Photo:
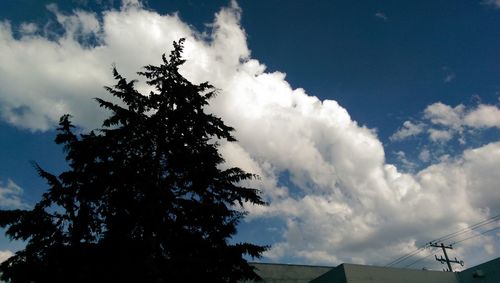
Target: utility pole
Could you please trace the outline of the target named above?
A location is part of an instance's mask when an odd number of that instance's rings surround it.
[[[439,259],[435,254],[435,259],[443,264],[446,262],[448,266],[448,270],[446,271],[453,272],[451,265],[451,263],[456,263],[461,265],[462,267],[464,264],[464,263],[461,259],[459,262],[455,256],[455,259],[454,260],[450,260],[447,254],[446,249],[453,249],[451,245],[445,246],[442,242],[439,246],[437,243],[432,243],[431,241],[430,245],[431,247],[435,247],[442,248],[445,257],[444,259],[441,255]]]

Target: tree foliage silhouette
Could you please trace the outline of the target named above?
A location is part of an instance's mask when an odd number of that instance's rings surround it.
[[[12,239],[26,241],[27,246],[0,266],[3,280],[16,282],[233,282],[245,278],[256,278],[253,268],[244,260],[244,255],[259,257],[266,247],[246,243],[232,244],[228,241],[236,232],[236,225],[244,216],[243,203],[264,204],[257,190],[241,186],[241,182],[255,177],[238,168],[220,169],[224,160],[218,152],[218,140],[236,141],[231,134],[234,129],[225,125],[221,119],[204,111],[209,101],[218,91],[208,83],[194,85],[179,73],[179,67],[185,62],[181,57],[183,38],[174,45],[168,60],[164,54],[161,66],[146,66],[144,72],[139,72],[155,90],[144,96],[135,89],[135,81],[127,81],[114,68],[115,86],[105,89],[120,100],[118,104],[96,98],[100,106],[110,110],[111,114],[103,123],[102,128],[85,134],[75,134],[69,115],[61,117],[55,142],[64,146],[69,169],[56,177],[35,164],[36,171],[48,182],[49,188],[32,210],[0,210],[0,226],[6,228],[6,234]]]

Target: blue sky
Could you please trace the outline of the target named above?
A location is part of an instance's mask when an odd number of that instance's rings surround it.
[[[53,173],[65,169],[63,153],[53,142],[55,124],[59,116],[69,111],[82,129],[96,128],[105,113],[98,110],[91,97],[106,96],[101,86],[112,83],[110,70],[113,63],[131,79],[141,66],[157,62],[161,53],[168,51],[174,39],[187,37],[185,75],[194,82],[209,80],[222,90],[209,109],[236,128],[238,144],[223,144],[221,150],[228,163],[258,173],[263,178],[252,185],[261,189],[270,206],[263,208],[249,207],[249,217],[241,226],[236,240],[248,240],[274,246],[263,261],[333,265],[345,262],[384,264],[416,248],[421,244],[500,213],[500,199],[496,183],[500,162],[499,128],[500,68],[500,2],[496,1],[246,1],[233,2],[222,1],[64,1],[4,0],[0,4],[0,208],[31,206],[46,187],[33,170],[30,161],[36,161]],[[455,251],[457,257],[464,257],[468,266],[499,256],[499,235],[498,230],[480,236],[477,231],[463,236],[479,235],[472,241],[464,241]],[[0,259],[21,246],[0,236]],[[411,267],[440,268],[430,257]],[[427,257],[432,252],[425,250],[414,258]]]

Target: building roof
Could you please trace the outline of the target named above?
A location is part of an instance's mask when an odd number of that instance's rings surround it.
[[[311,283],[403,283],[457,283],[456,274],[451,272],[434,271],[386,267],[372,266],[353,264],[341,264],[341,265],[311,281]]]
[[[270,283],[307,283],[325,273],[331,270],[334,267],[322,266],[296,265],[288,264],[260,263],[251,263],[252,266],[256,267],[256,272],[263,280],[263,282]]]
[[[500,257],[484,263],[467,269],[458,273],[459,281],[461,283],[472,283],[476,282],[487,283],[496,283],[500,282]]]
[[[267,283],[304,283],[308,282],[315,283],[424,283],[496,283],[500,282],[500,257],[477,266],[472,267],[460,272],[448,272],[389,267],[372,266],[355,264],[342,264],[336,267],[283,264],[265,263],[251,263],[252,266],[256,267],[256,273]]]

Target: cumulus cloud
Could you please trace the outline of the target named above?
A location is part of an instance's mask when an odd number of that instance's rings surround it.
[[[453,135],[453,134],[451,131],[447,130],[441,130],[433,129],[429,129],[428,131],[429,135],[429,139],[434,142],[446,142],[452,139]]]
[[[500,110],[497,105],[483,104],[479,104],[474,107],[467,107],[462,104],[453,107],[440,102],[436,102],[426,107],[424,111],[421,119],[414,123],[409,121],[405,121],[402,127],[388,138],[392,141],[401,141],[427,132],[430,142],[446,143],[456,137],[461,144],[465,144],[466,138],[466,134],[473,134],[479,130],[491,128],[500,128]]]
[[[144,65],[156,62],[157,58],[169,48],[173,40],[185,36],[194,36],[188,25],[181,22],[176,15],[162,16],[139,9],[134,1],[128,1],[121,11],[109,11],[104,15],[103,22],[99,21],[96,14],[79,10],[69,15],[64,14],[54,5],[47,6],[64,30],[64,34],[57,35],[55,40],[48,39],[56,36],[49,29],[45,36],[24,34],[19,38],[14,38],[13,28],[10,23],[5,21],[0,24],[0,105],[1,116],[9,123],[35,131],[48,129],[54,126],[62,114],[71,113],[82,126],[92,128],[98,126],[105,113],[95,111],[95,103],[92,98],[105,95],[102,86],[112,84],[111,67],[115,61],[126,75],[134,77],[134,72]],[[91,38],[99,46],[88,46]],[[11,83],[23,81],[22,85]],[[129,54],[140,54],[135,57]]]
[[[0,181],[0,209],[7,209],[26,208],[27,204],[23,202],[22,197],[23,191],[21,187],[17,185],[14,181],[8,179],[6,184]]]
[[[182,21],[176,14],[163,15],[142,8],[139,1],[125,1],[121,9],[106,11],[101,18],[91,12],[79,11],[64,14],[54,6],[49,7],[65,33],[58,36],[23,34],[18,38],[13,36],[14,27],[5,21],[0,26],[0,109],[3,119],[16,126],[34,130],[45,130],[53,126],[61,114],[71,113],[81,127],[94,128],[106,113],[98,111],[91,97],[106,96],[101,86],[113,84],[110,71],[113,61],[127,78],[136,78],[135,72],[143,65],[156,64],[160,55],[171,48],[171,42],[186,37],[185,54],[187,61],[181,71],[193,82],[209,81],[220,89],[220,95],[213,100],[210,109],[235,128],[239,143],[223,143],[220,150],[229,165],[242,167],[263,177],[251,184],[260,189],[270,205],[265,207],[248,207],[250,214],[246,221],[253,221],[257,230],[263,218],[272,218],[283,223],[280,239],[267,254],[269,259],[312,263],[335,264],[342,262],[383,263],[412,250],[421,243],[480,220],[499,209],[499,202],[493,181],[494,170],[480,171],[489,167],[498,168],[500,156],[487,153],[499,151],[500,143],[495,143],[468,151],[457,157],[444,160],[414,174],[403,173],[396,166],[386,163],[384,148],[375,131],[359,124],[351,118],[347,110],[333,100],[321,100],[302,89],[292,89],[283,72],[266,72],[266,66],[251,56],[244,29],[240,25],[241,10],[235,2],[217,13],[209,31],[201,33]],[[429,124],[459,130],[464,126],[465,109],[461,106],[453,107],[438,103],[423,111]],[[424,125],[408,121],[392,139],[399,140],[426,132]],[[479,115],[468,124],[489,123]],[[284,183],[279,180],[285,176],[288,180]]]
[[[500,128],[500,110],[497,106],[489,105],[479,105],[476,109],[470,112],[465,115],[464,120],[465,125],[475,128]]]
[[[464,111],[465,107],[461,104],[453,108],[447,105],[440,102],[437,102],[426,107],[424,111],[424,118],[428,119],[433,124],[440,125],[456,129],[460,128],[462,124],[462,118]]]
[[[464,126],[472,128],[500,128],[500,110],[497,105],[479,104],[474,108],[468,109],[462,104],[452,108],[451,106],[439,102],[429,105],[424,111],[424,118],[428,119],[432,124],[444,126],[456,130],[461,130]]]

